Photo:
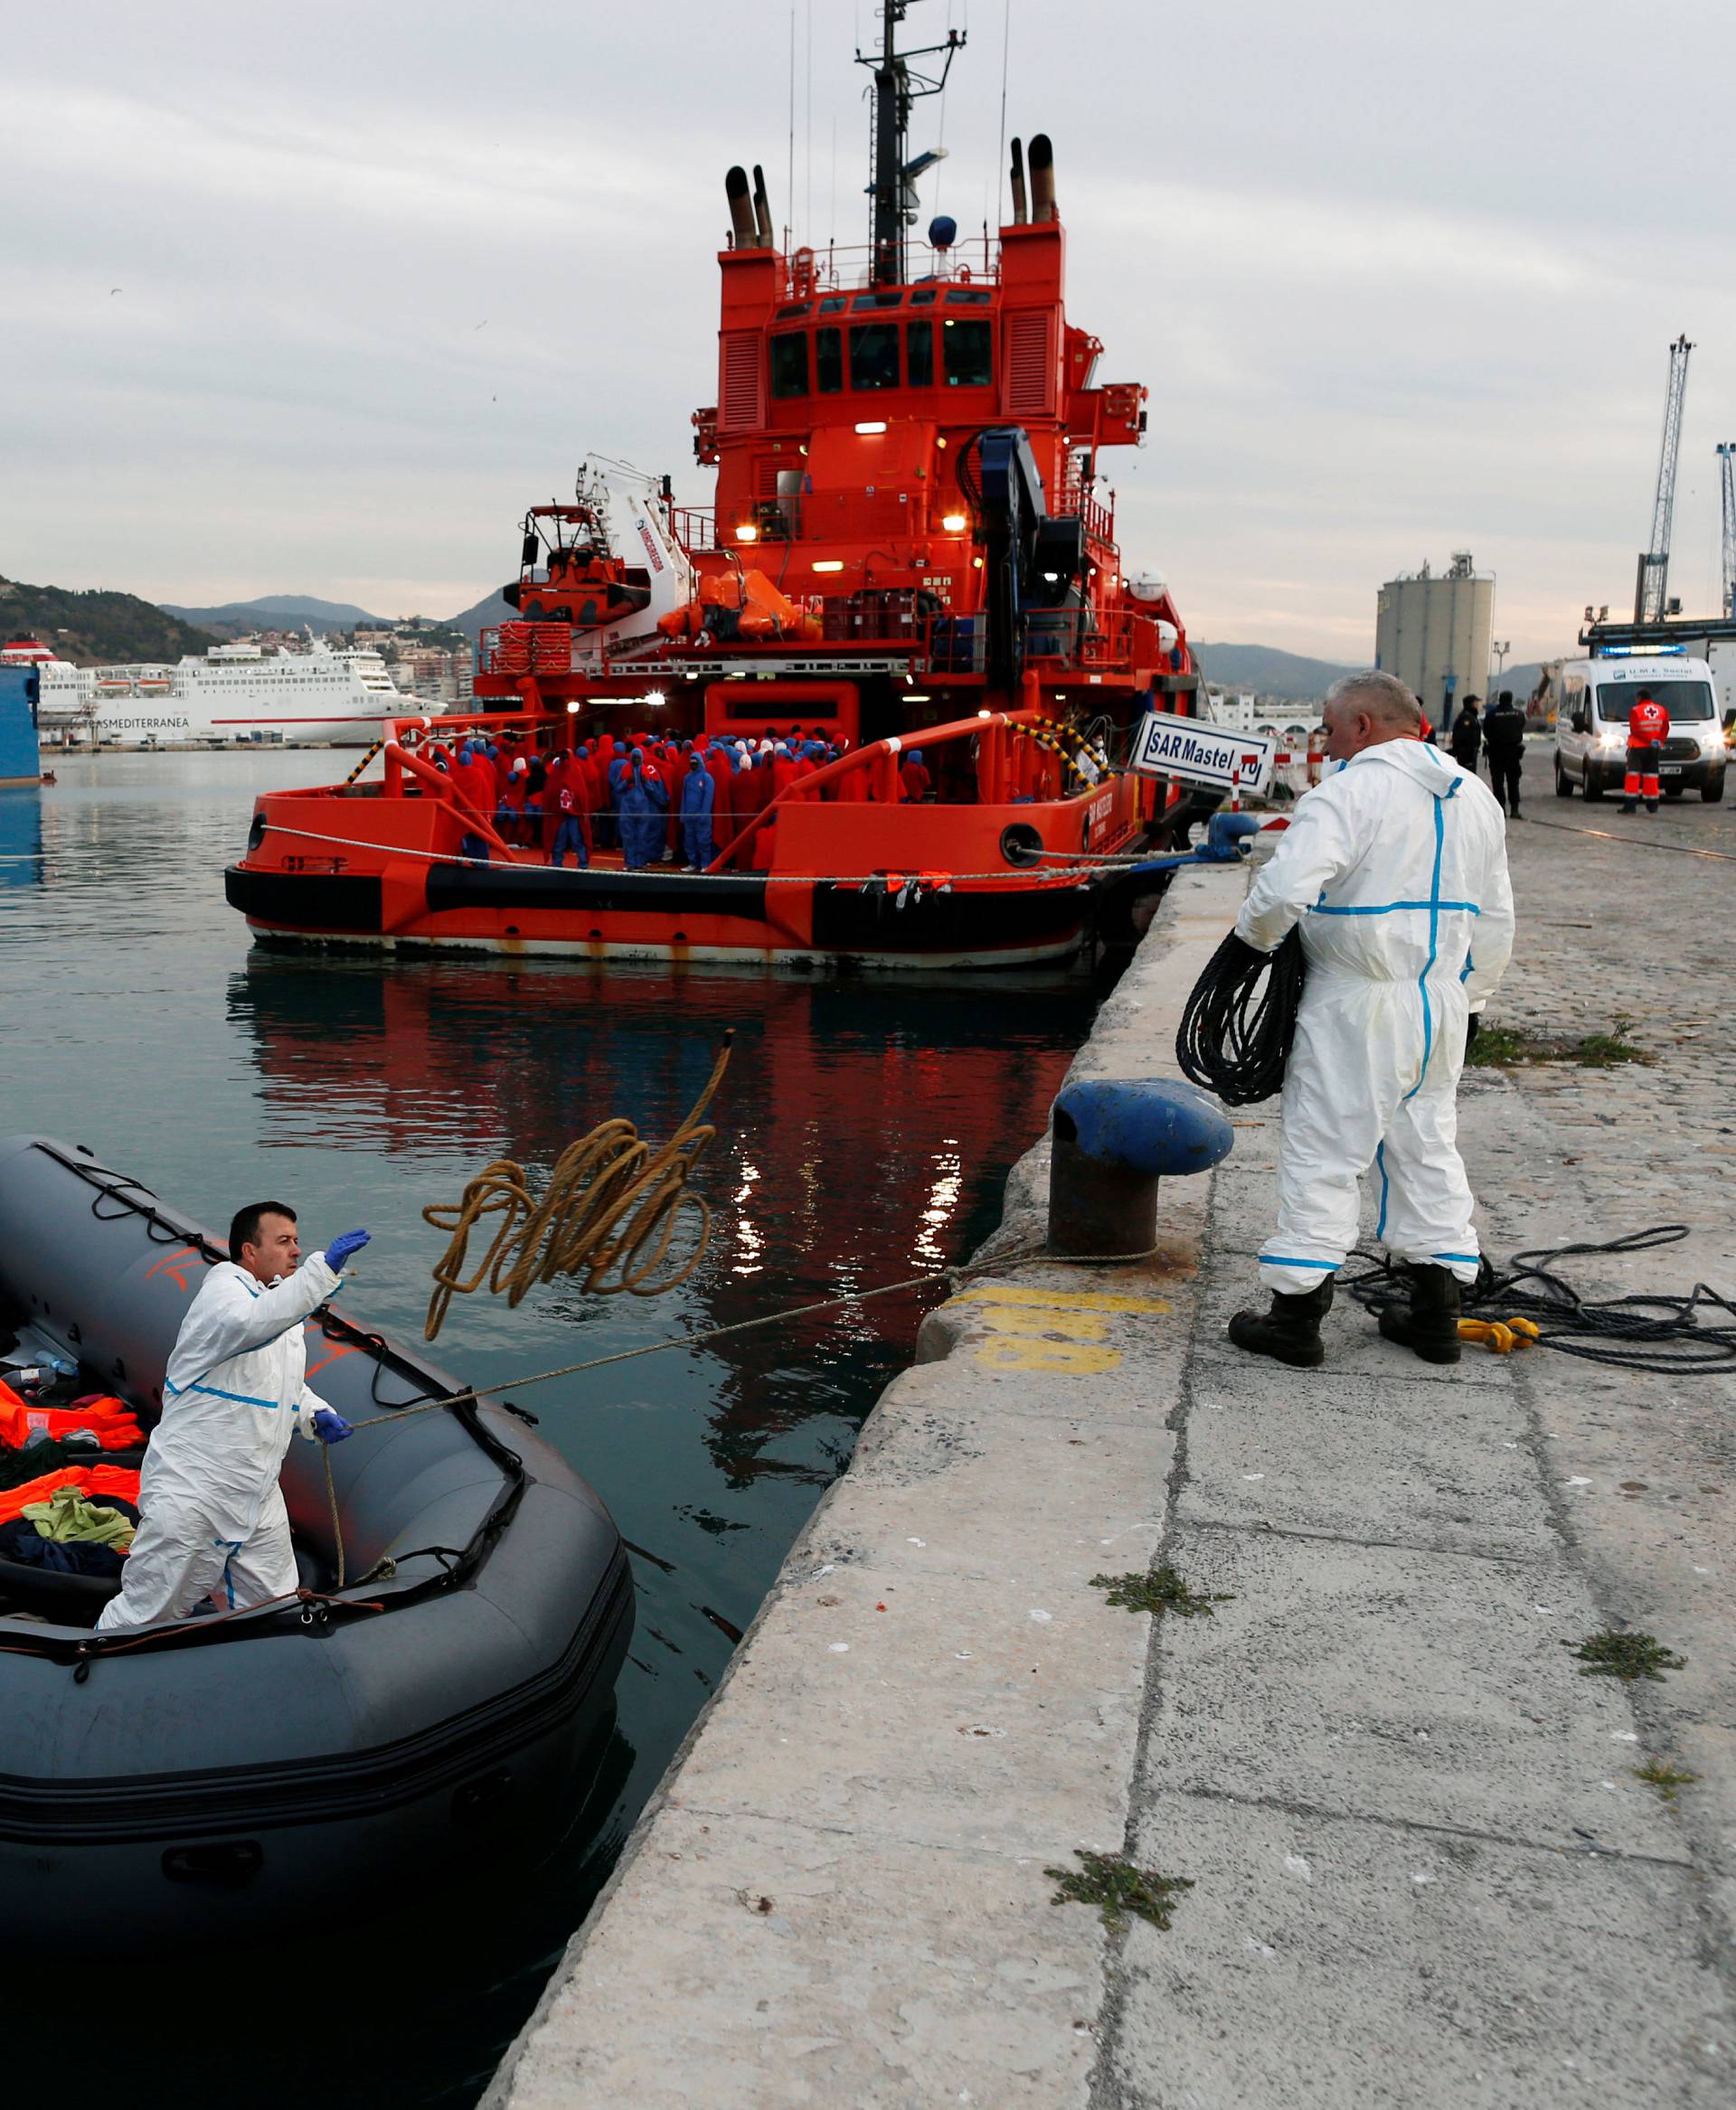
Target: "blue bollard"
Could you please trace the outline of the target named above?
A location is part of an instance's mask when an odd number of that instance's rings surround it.
[[[1054,1253],[1117,1255],[1146,1253],[1156,1244],[1158,1180],[1205,1172],[1227,1156],[1234,1142],[1231,1126],[1208,1097],[1181,1080],[1083,1080],[1064,1086],[1053,1107],[1048,1242]]]

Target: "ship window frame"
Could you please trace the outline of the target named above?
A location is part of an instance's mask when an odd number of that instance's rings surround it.
[[[932,317],[924,316],[905,321],[905,370],[907,385],[912,388],[929,388],[935,385],[935,371]],[[912,349],[920,340],[925,352],[920,360],[913,355]]]
[[[989,289],[975,287],[952,287],[948,290],[946,297],[946,306],[989,306],[994,297]]]
[[[837,325],[827,325],[815,331],[814,378],[816,393],[827,395],[843,393],[844,385],[843,328]]]
[[[938,289],[932,287],[913,290],[909,297],[911,306],[933,305],[937,298]]]
[[[842,313],[847,306],[846,297],[839,295],[822,297],[816,305],[816,313],[819,315]]]
[[[853,298],[851,307],[853,313],[868,312],[901,306],[904,297],[901,290],[878,290],[856,294]]]
[[[772,333],[769,340],[769,383],[771,400],[789,400],[806,398],[810,394],[810,373],[809,331],[799,329]],[[793,347],[797,363],[792,372],[788,364]]]
[[[809,303],[805,300],[777,307],[773,320],[780,322],[806,316],[809,310]]]
[[[900,326],[896,321],[852,324],[848,328],[850,382],[852,393],[877,393],[901,387],[902,366]],[[877,338],[886,341],[878,350],[880,378],[872,378],[877,368],[871,359],[868,340]],[[891,353],[890,372],[884,364],[886,348]]]
[[[947,317],[942,333],[943,365],[947,387],[989,387],[994,385],[994,324],[988,319],[971,318],[961,322]],[[981,354],[967,366],[959,348],[967,342],[966,333],[979,333],[969,340]],[[954,371],[961,366],[965,372]]]

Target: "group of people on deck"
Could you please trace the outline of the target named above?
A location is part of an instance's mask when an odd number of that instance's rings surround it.
[[[711,734],[676,740],[645,732],[604,734],[550,751],[522,735],[474,736],[454,745],[438,741],[423,749],[423,759],[450,779],[457,804],[508,844],[543,852],[558,868],[571,852],[578,867],[588,866],[596,850],[618,848],[628,871],[679,860],[691,871],[705,870],[763,808],[788,791],[796,801],[862,802],[876,797],[875,773],[864,765],[802,791],[803,781],[848,751],[849,741],[793,726],[781,737],[757,739]],[[919,749],[902,756],[899,780],[901,803],[921,803],[931,795],[932,783]],[[760,828],[750,847],[752,864],[762,869],[769,862],[774,836],[770,826]],[[464,855],[486,858],[485,839],[472,830],[464,836]]]

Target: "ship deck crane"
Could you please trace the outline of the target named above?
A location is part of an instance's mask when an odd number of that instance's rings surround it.
[[[1722,502],[1722,572],[1721,613],[1726,619],[1736,619],[1736,443],[1721,443],[1716,450],[1720,459]]]
[[[1662,441],[1649,545],[1638,557],[1635,607],[1635,623],[1661,622],[1668,611],[1666,589],[1676,471],[1689,354],[1694,347],[1684,334],[1670,346],[1670,364]]]

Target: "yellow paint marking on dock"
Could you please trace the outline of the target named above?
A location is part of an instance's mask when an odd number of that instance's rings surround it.
[[[982,1343],[976,1352],[978,1364],[995,1370],[1043,1371],[1080,1376],[1102,1374],[1117,1368],[1123,1360],[1120,1352],[1112,1349],[1023,1337],[1001,1336]]]
[[[1011,1305],[1146,1314],[1166,1314],[1173,1307],[1166,1299],[1081,1292],[1054,1291],[987,1284],[965,1289],[952,1302],[979,1301]]]
[[[1045,1311],[1029,1306],[1012,1309],[987,1308],[977,1315],[981,1322],[996,1333],[1036,1338],[1054,1333],[1073,1340],[1089,1341],[1101,1340],[1109,1329],[1109,1319],[1103,1314],[1065,1310]]]

